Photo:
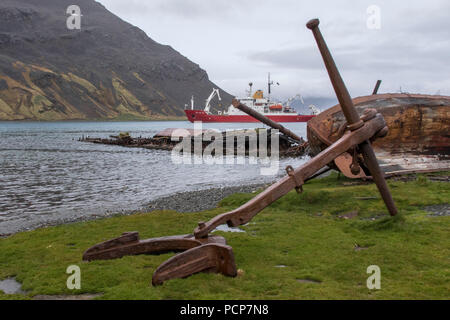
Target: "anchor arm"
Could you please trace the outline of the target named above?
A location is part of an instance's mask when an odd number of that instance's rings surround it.
[[[237,271],[233,252],[231,247],[223,244],[207,244],[197,247],[196,247],[174,256],[159,266],[155,271],[152,278],[152,286],[160,285],[167,280],[177,278],[183,278],[202,271],[209,271],[219,273],[233,277],[237,275]]]

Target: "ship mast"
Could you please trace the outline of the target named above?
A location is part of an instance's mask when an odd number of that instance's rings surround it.
[[[270,75],[270,71],[268,74],[268,101],[270,101],[271,90],[271,86],[274,85],[274,83],[272,80],[271,82]],[[277,81],[275,84],[278,85],[280,84]]]

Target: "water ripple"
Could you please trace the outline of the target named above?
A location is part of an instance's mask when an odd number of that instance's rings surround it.
[[[0,234],[12,233],[24,228],[33,228],[44,223],[53,223],[57,221],[70,221],[85,217],[103,215],[107,213],[139,209],[151,200],[174,193],[216,187],[271,182],[275,177],[260,175],[260,165],[198,165],[174,164],[171,160],[171,153],[165,151],[83,143],[76,140],[83,135],[106,137],[125,130],[134,136],[149,137],[165,128],[176,127],[192,128],[192,124],[187,122],[139,122],[0,122]],[[222,130],[261,127],[257,124],[208,124],[203,127]],[[280,162],[280,175],[288,163],[296,167],[305,160],[299,159],[285,159]],[[285,124],[296,133],[304,136],[306,127],[304,123]]]

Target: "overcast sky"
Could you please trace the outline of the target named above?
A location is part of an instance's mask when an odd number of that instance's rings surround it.
[[[254,83],[254,89],[266,88],[267,72],[271,72],[272,79],[280,83],[279,87],[274,88],[274,94],[280,98],[287,98],[298,93],[312,97],[335,97],[311,31],[304,26],[310,18],[319,18],[321,30],[352,96],[370,94],[378,78],[384,80],[379,92],[417,92],[431,94],[450,94],[449,62],[450,58],[450,0],[428,0],[390,1],[360,0],[356,1],[248,0],[97,0],[116,15],[145,31],[149,37],[160,43],[169,45],[205,69],[212,81],[231,94],[240,96],[244,94],[249,80]],[[373,19],[369,21],[372,28],[368,28],[366,19],[373,18],[372,11],[368,14],[367,10],[372,4],[380,8],[380,29],[374,29]]]

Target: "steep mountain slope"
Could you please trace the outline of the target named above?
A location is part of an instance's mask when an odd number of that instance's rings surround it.
[[[77,0],[76,4],[81,8],[81,30],[68,30],[66,8],[74,2],[70,0],[0,0],[0,120],[18,120],[22,119],[45,120],[137,118],[148,119],[182,116],[184,105],[188,103],[193,93],[199,102],[206,98],[215,85],[209,80],[206,72],[170,47],[155,42],[140,29],[125,22],[107,10],[99,3],[92,0]],[[228,93],[221,92],[225,104],[232,99]]]

